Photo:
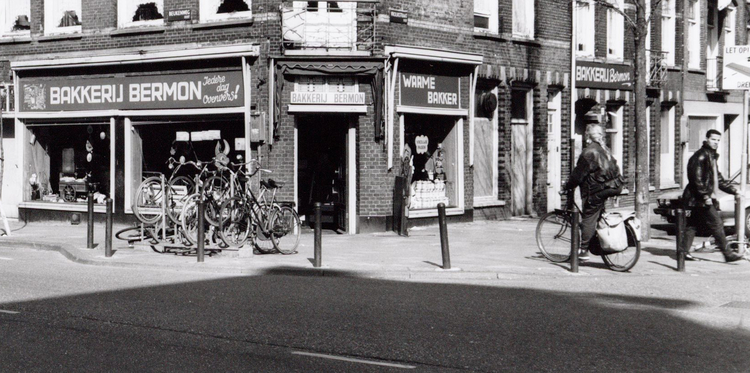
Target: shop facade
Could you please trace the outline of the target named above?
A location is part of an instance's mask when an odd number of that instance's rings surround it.
[[[128,51],[90,58],[68,58],[48,59],[41,56],[25,56],[11,62],[16,92],[15,136],[22,173],[19,185],[23,199],[19,206],[19,215],[26,220],[69,220],[71,212],[86,212],[88,192],[93,192],[96,212],[105,212],[104,199],[113,198],[116,220],[132,221],[133,196],[144,177],[156,174],[171,175],[168,158],[207,162],[214,156],[216,144],[230,144],[230,156],[241,154],[248,159],[252,157],[251,67],[258,57],[258,45],[248,45],[164,51],[156,48],[132,52]]]

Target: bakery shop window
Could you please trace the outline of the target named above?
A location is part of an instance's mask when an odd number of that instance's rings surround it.
[[[439,203],[444,203],[448,207],[458,207],[458,194],[457,180],[459,160],[458,151],[458,145],[459,137],[455,117],[437,115],[405,114],[404,137],[405,153],[412,153],[412,160],[413,172],[410,189],[409,210],[435,209]]]
[[[110,167],[110,137],[109,124],[86,124],[82,125],[43,125],[29,127],[28,142],[25,143],[25,170],[24,201],[59,203],[87,203],[89,187],[92,188],[95,203],[103,204],[109,193]]]

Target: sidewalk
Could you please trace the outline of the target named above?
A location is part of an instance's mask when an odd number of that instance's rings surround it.
[[[114,255],[110,258],[104,256],[104,225],[95,225],[95,249],[86,249],[86,225],[73,225],[62,223],[11,223],[12,237],[0,237],[0,246],[58,251],[71,260],[81,264],[210,272],[234,274],[294,273],[300,275],[349,276],[376,278],[422,280],[472,280],[511,279],[529,277],[553,278],[561,276],[666,275],[680,275],[676,270],[674,237],[653,228],[650,242],[643,242],[641,258],[630,274],[622,274],[606,269],[599,257],[593,257],[589,262],[581,264],[578,274],[569,272],[569,263],[551,263],[539,255],[534,236],[537,219],[517,218],[509,220],[451,224],[448,229],[452,270],[443,270],[439,230],[437,226],[411,229],[409,237],[401,237],[392,232],[352,235],[324,234],[322,238],[322,268],[313,268],[314,235],[310,233],[303,233],[297,254],[289,255],[270,254],[254,256],[250,250],[226,251],[214,256],[206,256],[204,263],[198,263],[195,255],[159,254],[147,246],[128,247],[127,243],[113,238]],[[726,265],[720,252],[694,254],[700,261],[686,263],[687,273],[694,275],[721,273],[750,273],[750,264],[745,261]],[[125,226],[115,226],[115,233]]]

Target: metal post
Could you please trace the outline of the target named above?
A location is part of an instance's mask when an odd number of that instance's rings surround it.
[[[685,243],[685,231],[685,210],[680,208],[675,210],[677,233],[676,231],[677,268],[678,272],[685,272],[685,252],[690,249],[684,247]]]
[[[112,257],[113,254],[112,249],[113,220],[113,200],[110,198],[106,198],[106,217],[105,240],[105,257]]]
[[[578,252],[580,244],[579,216],[580,214],[576,208],[572,212],[571,217],[572,221],[571,222],[571,253],[570,257],[571,265],[571,272],[576,273],[578,272],[579,263],[578,256]]]
[[[205,226],[204,228],[205,220],[204,216],[205,212],[205,205],[201,194],[201,197],[198,202],[198,210],[197,233],[197,262],[204,262],[205,231]]]
[[[314,202],[314,214],[315,218],[314,229],[314,262],[313,264],[315,268],[321,267],[322,243],[322,231],[321,212],[322,204],[319,202]]]
[[[443,269],[446,270],[452,269],[451,268],[448,237],[447,228],[445,207],[445,203],[439,203],[437,207],[438,209],[439,227],[441,243],[441,248],[443,265]]]
[[[87,201],[88,214],[87,217],[87,249],[94,249],[94,205],[93,192],[89,189],[87,196],[88,196]]]

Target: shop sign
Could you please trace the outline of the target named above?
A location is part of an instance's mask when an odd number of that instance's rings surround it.
[[[333,105],[365,105],[365,94],[357,92],[299,92],[293,91],[291,94],[290,104],[310,104]]]
[[[723,70],[723,88],[729,90],[750,90],[750,46],[729,46],[724,49]]]
[[[609,64],[583,61],[577,61],[575,77],[577,87],[584,88],[597,88],[617,90],[633,90],[634,76],[633,68],[628,65]]]
[[[408,24],[408,12],[403,10],[389,9],[389,14],[390,22],[393,23],[404,24]]]
[[[460,100],[459,77],[454,77],[413,73],[400,73],[400,105],[434,108],[447,108],[456,109],[460,108]]]
[[[44,78],[21,78],[19,82],[21,89],[20,112],[54,111],[106,110],[117,109],[176,109],[199,108],[244,107],[243,75],[241,71],[231,71],[159,75],[80,79],[72,79],[64,77],[50,79]]]
[[[183,21],[191,20],[191,10],[189,9],[175,9],[173,10],[168,10],[168,16],[167,18],[168,22]]]
[[[416,154],[424,154],[428,152],[429,139],[428,137],[424,135],[420,135],[415,138]]]

